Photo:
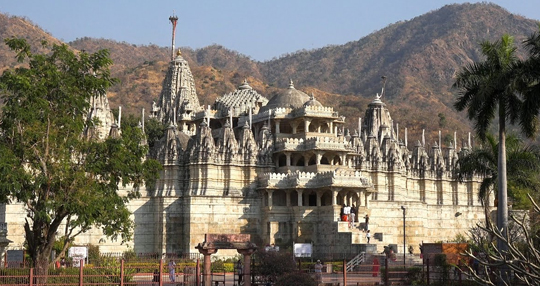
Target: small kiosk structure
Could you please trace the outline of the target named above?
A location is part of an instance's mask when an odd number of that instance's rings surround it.
[[[216,253],[220,249],[236,249],[239,253],[243,255],[243,269],[242,274],[244,277],[243,281],[245,286],[251,286],[250,271],[251,259],[251,255],[257,250],[257,246],[251,242],[251,238],[250,234],[205,234],[205,240],[203,243],[199,243],[195,248],[204,256],[203,265],[203,286],[211,286],[211,255]]]

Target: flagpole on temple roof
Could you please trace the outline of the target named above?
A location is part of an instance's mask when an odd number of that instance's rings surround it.
[[[175,34],[178,17],[174,15],[174,11],[173,13],[173,16],[169,17],[170,22],[171,22],[173,27],[172,32],[172,41],[171,56],[171,60],[174,60],[175,48]]]

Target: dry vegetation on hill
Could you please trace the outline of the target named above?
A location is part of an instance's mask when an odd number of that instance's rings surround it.
[[[256,62],[245,56],[217,45],[195,50],[182,47],[182,55],[189,63],[196,81],[197,90],[202,104],[212,104],[217,97],[232,92],[245,78],[260,93],[269,98],[281,89],[286,88],[291,77],[294,81],[296,88],[315,95],[323,104],[332,106],[347,118],[351,127],[356,127],[357,117],[362,117],[368,104],[381,89],[381,75],[388,77],[384,99],[400,128],[409,127],[409,138],[417,138],[424,128],[428,134],[427,142],[435,141],[440,128],[447,137],[456,130],[463,138],[471,128],[467,120],[453,109],[452,104],[455,98],[451,86],[455,72],[466,63],[479,60],[479,43],[484,40],[496,40],[505,33],[515,36],[517,43],[537,29],[536,22],[510,13],[497,5],[481,3],[449,5],[407,21],[398,22],[358,40],[343,44],[290,54],[265,62]],[[149,108],[152,101],[158,98],[171,53],[170,49],[153,45],[135,45],[103,39],[81,38],[68,44],[75,49],[92,52],[102,48],[109,49],[114,62],[113,75],[121,80],[109,93],[112,107],[122,106],[128,113],[139,113],[141,108]],[[12,36],[24,36],[36,47],[43,38],[51,42],[60,42],[28,20],[0,14],[0,35],[4,38]],[[0,45],[0,70],[15,66],[14,56],[5,45]]]

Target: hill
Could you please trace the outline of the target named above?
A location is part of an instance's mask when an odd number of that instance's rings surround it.
[[[11,16],[0,13],[0,38],[5,39],[11,37],[17,37],[26,39],[31,46],[34,52],[40,51],[44,51],[41,44],[42,41],[46,41],[50,43],[60,43],[62,42],[52,36],[30,20],[25,18]],[[15,54],[9,50],[8,46],[2,42],[0,45],[0,73],[8,68],[12,68],[18,65],[18,64],[15,58]]]
[[[517,44],[537,29],[537,22],[510,13],[495,4],[457,4],[446,6],[410,20],[396,23],[356,41],[339,46],[331,46],[311,51],[303,51],[261,64],[265,81],[271,84],[285,81],[290,75],[301,85],[316,87],[326,91],[341,94],[350,94],[370,98],[381,91],[381,76],[387,76],[385,101],[390,107],[394,118],[400,121],[400,126],[406,126],[433,131],[437,128],[459,129],[463,122],[467,123],[466,119],[452,108],[452,104],[455,99],[454,93],[451,89],[454,74],[465,64],[480,59],[479,43],[485,40],[497,40],[505,33],[515,35]],[[434,125],[440,113],[446,122]],[[292,75],[280,71],[290,71]]]
[[[265,62],[253,61],[248,57],[218,45],[214,45],[200,49],[182,48],[182,53],[190,65],[196,80],[197,90],[202,104],[210,104],[219,96],[232,91],[246,78],[258,92],[269,97],[287,86],[289,78],[293,79],[297,88],[314,94],[323,104],[332,106],[349,119],[351,125],[364,114],[367,105],[382,88],[381,75],[388,78],[383,100],[387,103],[394,119],[400,124],[401,128],[408,127],[410,138],[417,138],[423,128],[430,134],[427,142],[433,142],[439,129],[446,135],[458,131],[463,138],[470,129],[469,122],[452,108],[455,93],[451,88],[454,74],[465,64],[480,59],[479,43],[485,40],[495,41],[505,33],[514,35],[518,44],[527,36],[538,29],[536,21],[512,14],[493,3],[448,5],[407,21],[397,22],[358,40],[344,44],[293,53]],[[120,83],[109,91],[111,106],[116,107],[120,105],[129,113],[139,113],[141,108],[147,108],[158,97],[171,53],[170,49],[153,45],[137,45],[109,40],[83,37],[68,44],[75,49],[92,52],[102,48],[109,49],[114,63],[112,70],[114,76],[120,78]],[[4,38],[11,36],[24,36],[36,47],[43,38],[51,42],[60,42],[28,20],[0,14],[0,35]],[[15,66],[14,56],[5,45],[0,45],[0,70]]]

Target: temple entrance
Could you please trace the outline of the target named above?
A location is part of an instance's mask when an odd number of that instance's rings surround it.
[[[239,253],[243,255],[243,268],[241,272],[239,280],[243,280],[245,286],[251,286],[250,272],[251,256],[257,249],[256,245],[250,241],[252,237],[248,234],[205,234],[205,241],[196,247],[204,256],[203,265],[203,286],[212,286],[211,269],[211,254],[217,253],[218,249],[236,249]]]

